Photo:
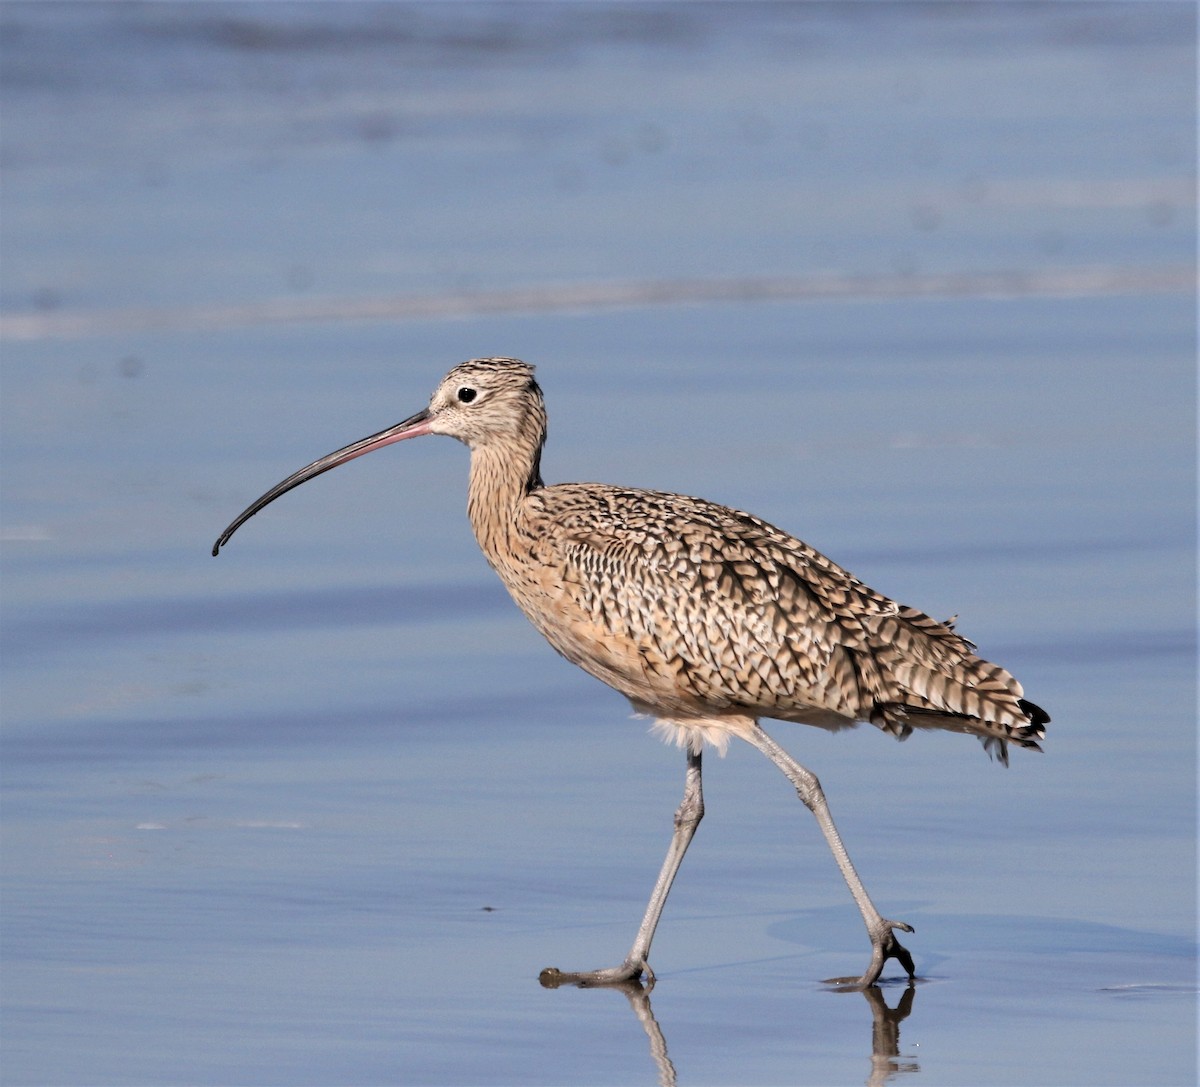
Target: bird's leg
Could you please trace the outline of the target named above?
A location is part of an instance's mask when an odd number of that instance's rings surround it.
[[[877,981],[888,958],[894,958],[903,966],[910,978],[916,977],[912,957],[896,938],[893,930],[915,931],[908,924],[884,919],[873,904],[852,863],[835,825],[822,789],[816,776],[797,762],[759,726],[745,737],[776,764],[794,786],[801,800],[814,815],[861,913],[873,946],[872,959],[866,971],[861,977],[828,979],[828,983],[855,988],[866,988]]]
[[[694,833],[704,814],[701,767],[701,754],[689,746],[683,799],[675,814],[672,840],[632,947],[622,964],[617,967],[581,973],[568,973],[551,966],[541,972],[539,979],[545,987],[557,987],[563,984],[582,986],[616,985],[644,976],[652,986],[655,977],[648,963],[648,956],[652,940],[669,892]]]

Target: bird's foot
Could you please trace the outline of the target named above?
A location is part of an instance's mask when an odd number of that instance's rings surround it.
[[[646,960],[627,960],[618,967],[586,972],[564,972],[555,967],[546,967],[539,975],[539,983],[546,988],[557,988],[564,985],[572,985],[578,987],[626,987],[631,983],[641,986],[644,976],[646,990],[652,989],[656,980],[653,972]]]
[[[894,930],[898,929],[911,933],[915,931],[909,924],[880,918],[878,925],[871,927],[870,932],[873,948],[872,959],[865,973],[859,978],[850,977],[826,979],[824,983],[842,990],[865,990],[877,982],[888,959],[895,958],[905,970],[910,981],[916,980],[915,967],[911,954],[894,935]]]

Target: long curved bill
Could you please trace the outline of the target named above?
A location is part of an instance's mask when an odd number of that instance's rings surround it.
[[[399,441],[431,433],[432,413],[427,408],[397,424],[369,437],[364,438],[319,459],[294,473],[273,487],[249,506],[231,522],[214,544],[211,554],[215,557],[241,525],[281,495],[314,477],[357,457]]]

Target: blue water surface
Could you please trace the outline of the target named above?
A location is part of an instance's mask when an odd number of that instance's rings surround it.
[[[282,4],[7,3],[0,9],[2,670],[0,1080],[6,1084],[1194,1084],[1196,1069],[1195,8],[1189,4]],[[820,979],[861,971],[868,951],[858,916],[812,820],[783,778],[746,745],[705,761],[707,815],[674,889],[651,956],[659,980],[651,995],[541,988],[539,969],[611,966],[627,951],[669,835],[684,765],[615,694],[553,655],[513,606],[477,551],[464,515],[467,451],[448,441],[411,442],[320,477],[248,523],[216,561],[211,541],[248,501],[304,463],[418,410],[450,364],[497,353],[535,362],[551,410],[548,481],[596,479],[704,495],[779,523],[898,600],[949,617],[1053,714],[1043,755],[1017,752],[1005,771],[964,736],[771,730],[822,782],[858,869],[884,914],[909,922],[921,983],[909,991],[890,968],[878,993],[832,993]]]

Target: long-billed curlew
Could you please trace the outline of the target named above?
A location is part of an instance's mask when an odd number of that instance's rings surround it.
[[[531,365],[513,358],[468,360],[447,373],[424,410],[395,425],[312,462],[266,492],[231,523],[213,546],[214,556],[244,522],[286,491],[349,460],[398,441],[429,434],[453,436],[471,448],[468,513],[478,544],[521,610],[560,654],[621,693],[687,754],[685,786],[670,847],[630,952],[618,967],[582,973],[542,971],[543,984],[614,984],[653,976],[648,960],[651,942],[673,880],[702,815],[701,754],[705,741],[723,752],[731,735],[748,741],[779,767],[816,818],[865,922],[874,951],[862,977],[831,980],[864,988],[876,982],[887,959],[895,957],[913,979],[914,961],[893,933],[912,926],[884,918],[872,903],[844,847],[816,776],[792,759],[758,724],[765,717],[837,729],[865,720],[902,740],[915,728],[938,728],[975,734],[993,756],[1007,763],[1007,743],[1037,750],[1048,714],[1024,698],[1021,686],[1007,671],[974,655],[975,646],[945,624],[880,595],[802,541],[748,514],[688,496],[592,483],[544,486],[539,465],[547,431],[545,405]]]

